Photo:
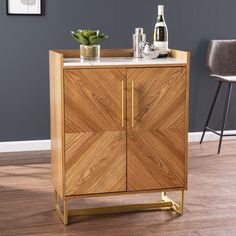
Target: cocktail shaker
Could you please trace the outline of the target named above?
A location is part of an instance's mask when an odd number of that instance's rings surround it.
[[[146,34],[143,33],[143,28],[136,28],[135,30],[135,34],[133,34],[133,54],[134,58],[142,58],[142,45],[146,43]]]

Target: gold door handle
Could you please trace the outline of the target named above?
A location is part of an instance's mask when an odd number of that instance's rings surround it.
[[[121,97],[122,101],[122,105],[121,112],[121,117],[122,121],[121,122],[123,128],[124,126],[124,82],[122,79],[122,96],[121,94],[122,98]]]
[[[133,128],[134,126],[134,91],[135,87],[133,79],[132,81],[132,102],[131,100],[132,104],[132,112],[131,110],[132,114],[131,113],[132,117],[131,124]]]

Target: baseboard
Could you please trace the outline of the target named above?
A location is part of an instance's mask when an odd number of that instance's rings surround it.
[[[202,132],[190,132],[188,138],[189,138],[189,142],[200,142],[201,136],[202,136]],[[217,135],[209,131],[208,133],[207,131],[204,137],[204,141],[218,141],[220,137]],[[236,134],[236,130],[228,130],[223,133],[225,134]],[[233,136],[229,137],[224,137],[224,140],[235,140],[236,138],[236,136]],[[220,133],[220,131],[216,131],[219,133]]]
[[[0,142],[0,153],[8,152],[12,152],[31,151],[39,151],[50,150],[51,148],[51,141],[49,140],[32,140],[30,141],[16,141],[4,142]],[[188,138],[189,136],[189,142],[199,142],[201,138],[202,132],[190,132]],[[206,132],[205,136],[204,141],[218,141],[220,137],[211,132]],[[224,132],[224,134],[236,134],[236,130],[229,130]],[[224,140],[232,140],[236,139],[236,135],[235,137],[225,137]]]
[[[9,152],[13,152],[30,151],[37,151],[50,150],[51,148],[51,144],[50,140],[31,140],[29,141],[14,141],[4,142],[0,142],[0,153]]]

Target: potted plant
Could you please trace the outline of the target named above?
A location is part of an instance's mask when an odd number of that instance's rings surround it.
[[[81,59],[88,59],[93,60],[91,59],[96,59],[100,58],[100,46],[99,44],[103,41],[108,38],[108,36],[99,32],[99,30],[96,31],[92,30],[84,29],[86,30],[77,30],[76,32],[72,31],[71,32],[72,35],[74,39],[80,43],[80,55]]]

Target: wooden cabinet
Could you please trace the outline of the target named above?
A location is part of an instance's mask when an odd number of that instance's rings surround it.
[[[168,64],[165,60],[155,64],[151,61],[137,64],[130,58],[130,65],[125,62],[116,64],[118,56],[126,57],[131,56],[131,50],[102,50],[102,56],[115,56],[113,64],[106,64],[107,58],[103,64],[72,63],[65,63],[71,58],[79,57],[79,51],[50,51],[50,60],[51,127],[52,149],[52,178],[56,195],[58,194],[64,201],[64,210],[60,211],[56,196],[55,207],[64,222],[68,222],[67,205],[66,201],[71,198],[91,195],[96,196],[103,196],[104,194],[133,193],[155,191],[171,191],[175,190],[182,191],[187,189],[187,144],[188,122],[188,89],[189,57],[188,53],[172,50]],[[178,206],[173,202],[168,201],[164,207],[169,207],[181,213],[182,206]],[[166,200],[164,193],[161,205]]]

